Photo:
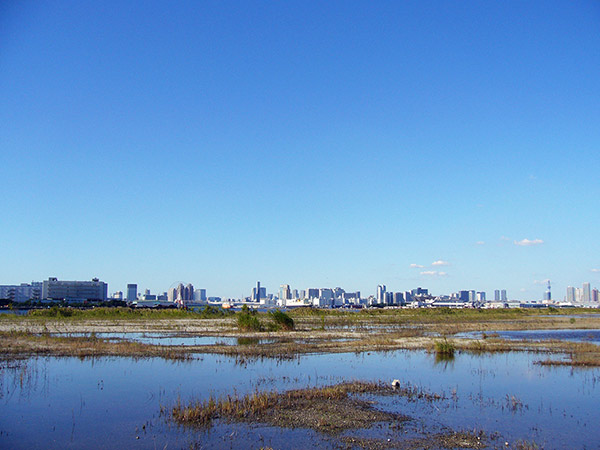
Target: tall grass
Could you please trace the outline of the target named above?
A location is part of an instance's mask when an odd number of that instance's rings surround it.
[[[82,319],[93,319],[128,320],[153,319],[171,319],[186,318],[203,319],[227,317],[233,313],[209,305],[198,311],[179,309],[136,309],[124,307],[109,308],[103,307],[88,309],[81,309],[75,308],[54,306],[46,309],[29,310],[27,317],[36,318]]]

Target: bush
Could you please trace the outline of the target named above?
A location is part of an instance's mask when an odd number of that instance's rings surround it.
[[[443,341],[436,341],[435,344],[435,351],[438,355],[453,356],[454,356],[455,348],[454,344],[450,342],[449,343],[445,337]]]
[[[289,330],[294,330],[294,320],[286,313],[279,310],[274,310],[269,313],[271,318],[277,327],[278,329]]]
[[[256,311],[251,311],[245,304],[239,313],[237,313],[237,320],[238,328],[245,331],[262,331],[263,327],[260,321],[256,315]]]

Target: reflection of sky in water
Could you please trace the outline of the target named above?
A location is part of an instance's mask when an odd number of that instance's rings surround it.
[[[382,399],[381,407],[402,412],[432,426],[446,425],[454,428],[499,431],[509,440],[522,439],[534,440],[548,448],[590,448],[600,441],[600,432],[596,426],[597,400],[600,394],[598,369],[574,370],[566,367],[546,368],[532,363],[548,356],[525,353],[490,354],[478,356],[460,353],[452,360],[438,361],[428,353],[399,351],[384,353],[305,355],[290,361],[261,360],[236,364],[234,359],[217,355],[201,355],[200,359],[188,362],[171,362],[158,359],[103,358],[83,361],[73,358],[38,358],[15,363],[2,361],[0,376],[0,448],[62,448],[70,446],[81,448],[109,448],[188,447],[192,435],[201,440],[205,448],[221,448],[224,444],[219,426],[209,434],[184,430],[165,424],[160,417],[160,407],[172,405],[179,396],[185,401],[192,398],[262,389],[287,389],[318,384],[330,384],[350,379],[391,381],[396,378],[432,392],[443,393],[449,399],[433,404],[411,401],[396,397]],[[222,428],[234,436],[225,445],[240,448],[266,446],[304,448],[316,439],[320,447],[333,447],[333,442],[303,431],[283,431],[262,427],[255,430],[237,424]],[[511,409],[510,396],[516,397],[523,406]],[[452,391],[457,393],[458,401],[452,400]],[[146,423],[146,432],[139,431]]]
[[[572,330],[533,330],[511,331],[495,331],[486,333],[490,337],[496,337],[504,339],[529,340],[562,340],[578,342],[583,342],[600,343],[600,330],[595,329],[585,330],[580,329]],[[482,332],[457,333],[454,337],[461,338],[482,338]]]

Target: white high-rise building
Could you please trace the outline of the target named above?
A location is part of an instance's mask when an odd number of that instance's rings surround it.
[[[566,301],[569,303],[575,303],[576,299],[575,294],[575,288],[571,286],[568,286],[567,289]]]
[[[386,286],[384,285],[378,285],[377,288],[377,302],[378,304],[382,304],[385,303],[385,298]]]
[[[586,282],[587,283],[583,283],[582,292],[582,299],[583,303],[590,303],[591,301],[591,292],[590,283]]]

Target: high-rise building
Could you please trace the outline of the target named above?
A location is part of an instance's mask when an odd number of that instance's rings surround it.
[[[199,302],[205,302],[207,299],[206,293],[206,289],[195,289],[194,294],[194,301]]]
[[[90,300],[105,301],[108,296],[108,285],[97,278],[94,278],[90,281],[62,281],[52,277],[47,280],[43,281],[42,290],[42,295],[43,299],[65,300],[75,300],[79,301],[86,300]]]
[[[485,302],[486,300],[486,293],[484,292],[477,292],[477,301],[480,302]]]
[[[549,301],[551,301],[552,297],[551,292],[551,284],[549,280],[548,279],[547,285],[547,289],[544,296],[544,300]]]
[[[599,293],[598,289],[594,288],[591,293],[591,298],[592,302],[593,302],[597,303],[599,300]]]
[[[385,298],[386,286],[384,285],[378,285],[377,288],[377,302],[378,304],[382,304],[385,303]]]
[[[307,290],[306,297],[304,298],[311,299],[318,298],[319,296],[319,289],[315,288],[308,288]]]
[[[583,284],[582,291],[582,299],[583,303],[590,303],[591,299],[591,293],[590,284],[591,283],[587,282]]]
[[[262,289],[260,285],[260,281],[257,281],[257,285],[252,291],[252,301],[256,302],[260,302],[261,298],[265,298],[266,296],[267,295],[262,296]]]
[[[469,301],[469,291],[465,290],[461,290],[458,294],[458,297],[460,301],[467,302]]]
[[[572,303],[572,304],[576,302],[576,292],[574,287],[568,285],[566,295],[566,300],[568,303]]]
[[[502,289],[501,292],[501,301],[506,302],[508,300],[507,295],[507,291],[504,289]]]
[[[419,287],[415,289],[412,289],[411,292],[412,296],[423,295],[428,295],[428,289],[424,289],[424,288]]]
[[[280,286],[280,294],[279,298],[282,300],[291,300],[291,290],[289,285],[287,284],[283,284],[281,285]]]
[[[396,305],[403,305],[404,303],[404,296],[402,292],[395,292],[394,295],[393,299],[393,303]]]
[[[500,290],[496,289],[494,292],[494,301],[499,302],[500,300]]]

